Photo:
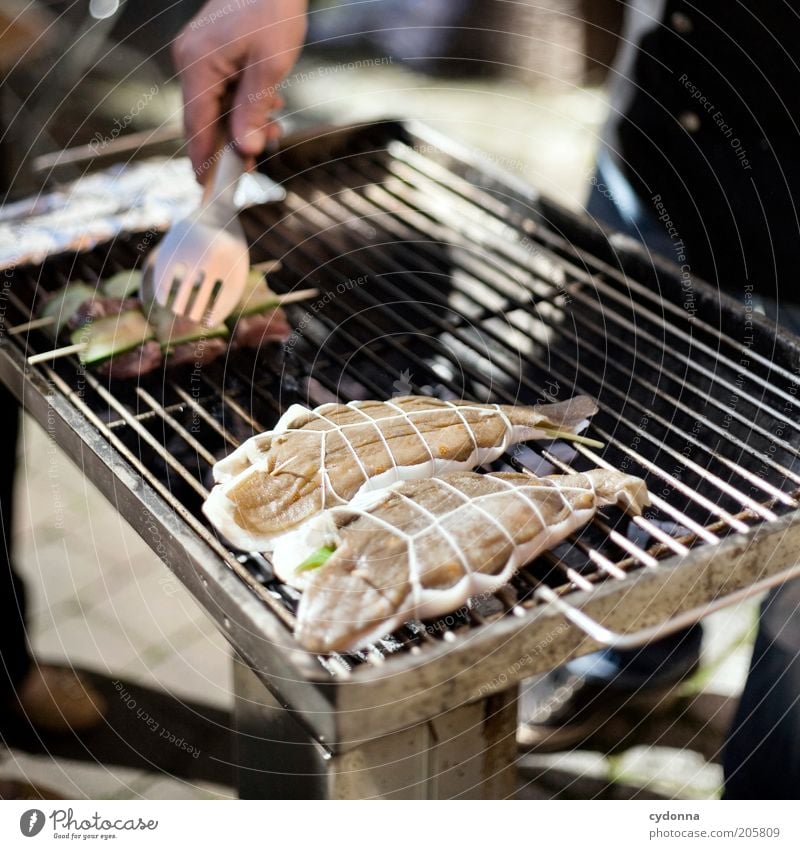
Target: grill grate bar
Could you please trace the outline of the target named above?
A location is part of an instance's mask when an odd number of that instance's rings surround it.
[[[199,402],[181,387],[172,382],[171,388],[182,398],[183,402],[187,405],[208,425],[220,435],[229,444],[233,447],[238,447],[239,441],[212,416],[207,411]],[[216,392],[214,398],[221,398],[220,392]]]
[[[136,414],[132,414],[133,418],[140,422],[145,423],[153,420],[159,416],[161,410],[167,413],[180,413],[183,409],[183,403],[177,403],[163,407],[159,406],[159,411],[152,409]],[[126,427],[129,424],[123,419],[116,419],[107,423],[108,428]]]
[[[524,218],[488,191],[469,183],[461,176],[445,169],[432,159],[423,157],[403,142],[393,141],[387,148],[394,158],[383,168],[397,177],[405,187],[417,191],[418,187],[414,183],[415,176],[421,176],[446,193],[446,197],[460,199],[459,207],[473,219],[477,214],[486,213],[498,222],[507,236],[509,230],[519,228],[518,232],[525,240],[533,236],[540,242],[536,247],[556,262],[558,266],[564,266],[577,276],[591,283],[593,279],[590,273],[565,260],[564,253],[575,256],[587,270],[591,268],[614,279],[626,289],[655,305],[666,310],[684,323],[688,317],[683,309],[667,300],[660,299],[658,295],[639,282],[626,276],[589,253],[567,242],[556,233],[538,225],[532,218]],[[791,373],[747,345],[739,343],[716,328],[696,317],[692,321],[692,331],[701,330],[716,338],[717,342],[735,350],[739,358],[736,362],[728,358],[717,349],[710,348],[664,319],[657,320],[657,324],[685,341],[699,345],[715,361],[723,362],[736,371],[741,370],[741,357],[748,361],[756,361],[770,373],[778,374],[796,386],[799,375]],[[800,407],[800,397],[785,392],[758,375],[751,375],[765,390],[775,393],[792,406]],[[443,211],[453,215],[454,209],[448,203],[448,209],[438,208],[433,220],[441,220]],[[486,216],[480,215],[482,241],[486,240]],[[516,227],[510,227],[508,221],[515,221]]]
[[[334,250],[341,249],[340,245],[332,242],[326,232],[338,224],[335,218],[327,215],[321,210],[311,206],[302,198],[290,192],[287,198],[287,202],[292,210],[310,220],[310,226],[316,226],[313,221],[318,220],[322,228],[314,231],[315,239],[331,246]],[[708,476],[711,481],[728,495],[757,512],[762,512],[762,518],[774,518],[774,514],[761,508],[755,501],[682,455],[663,446],[665,450],[670,451],[677,461],[687,466],[697,473]],[[743,523],[735,521],[729,512],[716,506],[709,499],[699,502],[714,514],[728,521],[733,528],[739,530],[746,527]],[[375,270],[361,261],[350,256],[349,260],[368,276],[377,278]],[[491,389],[491,383],[486,377],[473,369],[468,369],[471,377]],[[447,332],[457,332],[432,314],[430,319]],[[398,296],[402,294],[388,280],[382,280],[387,288],[391,288]],[[362,300],[370,298],[370,293],[357,290],[356,295]],[[496,394],[505,394],[508,401],[513,403],[515,399],[499,388],[495,388]],[[553,374],[567,383],[572,383],[563,375],[552,369]],[[398,266],[387,259],[385,267],[403,270]],[[692,497],[694,491],[684,485],[682,492]],[[662,477],[667,474],[653,465],[653,470]],[[458,393],[458,388],[451,383],[448,388]],[[419,362],[419,358],[408,352],[409,356]],[[376,256],[380,254],[379,249],[372,248]],[[307,251],[307,244],[297,250]],[[650,435],[645,433],[646,439],[655,440]],[[543,387],[536,387],[539,392],[544,392]],[[609,436],[609,441],[617,443],[615,439]],[[460,342],[465,342],[462,336],[458,336]],[[422,362],[422,367],[427,369],[427,364]],[[620,419],[621,423],[628,424],[625,420]],[[416,283],[418,276],[414,275]],[[414,329],[410,324],[408,329]],[[622,443],[618,443],[624,450]],[[443,379],[443,384],[448,385]],[[670,480],[675,480],[673,475]],[[466,365],[462,362],[462,368]]]
[[[677,432],[701,450],[707,452],[736,473],[747,479],[751,486],[760,488],[772,498],[776,498],[792,508],[798,504],[790,497],[759,477],[749,472],[733,461],[704,445],[692,435],[675,426],[673,422],[666,422],[663,418],[659,420],[664,427]],[[800,483],[800,476],[773,460],[771,456],[752,447],[731,433],[729,429],[719,427],[706,417],[698,417],[709,427],[737,448],[758,457],[766,464],[788,477]],[[692,411],[672,396],[655,386],[650,386],[639,377],[624,370],[612,357],[609,364],[630,379],[631,377],[640,385],[653,391],[674,406],[690,415]],[[562,335],[577,343],[584,345],[597,355],[603,357],[594,345],[570,332],[566,326],[562,324],[558,329]],[[344,189],[338,198],[348,209],[354,210],[354,204],[348,202],[355,195],[352,189]],[[771,437],[769,432],[732,410],[732,415],[767,437]],[[635,352],[637,357],[663,373],[664,369],[642,354]],[[784,441],[779,439],[775,441],[794,453],[800,455],[800,451]],[[723,406],[710,395],[703,398],[704,401],[708,400],[723,410]],[[701,393],[689,384],[684,381],[682,385],[694,392],[700,397]],[[610,318],[621,324],[621,318],[610,311]],[[509,323],[521,330],[511,316],[507,316]],[[478,281],[486,285],[493,286],[484,276]],[[507,341],[501,335],[498,342],[508,347]],[[577,366],[576,360],[569,358],[570,365]],[[624,341],[619,341],[621,345],[631,350]],[[583,320],[583,315],[573,316],[578,320]],[[677,383],[678,377],[671,375]],[[561,352],[553,352],[562,357]],[[472,296],[466,292],[467,298]],[[383,227],[386,222],[380,222]]]
[[[217,393],[224,405],[228,407],[251,428],[253,433],[259,433],[268,429],[256,420],[236,401],[230,397],[230,393],[220,390],[216,383],[207,375],[203,373],[201,377],[205,384]],[[223,429],[225,429],[223,420]]]
[[[680,556],[686,556],[689,552],[689,547],[669,535],[656,525],[644,519],[640,516],[633,516],[631,521],[651,536],[658,540],[665,549],[669,549],[671,553]]]
[[[536,253],[551,259],[577,279],[583,281],[592,289],[601,289],[621,304],[626,305],[638,315],[644,315],[662,331],[674,335],[683,342],[707,355],[716,364],[714,373],[671,347],[672,353],[707,380],[719,379],[715,371],[722,362],[738,375],[743,375],[743,362],[751,362],[747,357],[750,349],[741,348],[743,360],[734,362],[698,339],[697,331],[704,328],[726,342],[730,340],[708,326],[694,319],[690,334],[679,328],[677,322],[667,322],[630,296],[633,292],[652,301],[655,297],[646,288],[603,266],[603,274],[617,278],[628,292],[627,296],[618,293],[600,278],[591,274],[543,248],[538,241],[535,246]],[[464,203],[457,224],[452,225],[472,242],[489,251],[496,245],[498,251],[511,255],[517,254],[517,261],[530,265],[531,257],[518,245],[515,253],[507,239],[509,231],[516,232],[506,221],[520,217],[505,208],[505,220],[501,221],[502,232],[493,234],[496,238],[492,243],[487,235],[486,216],[472,204]],[[384,182],[384,189],[415,210],[423,209],[431,220],[439,222],[447,215],[453,216],[454,209],[445,210],[446,204],[436,204],[430,191],[423,191],[422,187],[409,185],[398,177],[399,185]],[[745,394],[740,398],[757,409],[785,422],[786,427],[800,430],[800,425],[753,395]],[[759,384],[762,389],[775,394],[784,400],[786,409],[800,406],[800,401],[795,394],[786,393],[751,371],[747,377]],[[536,236],[545,241],[558,239],[546,231],[536,229]],[[669,307],[685,322],[688,316],[666,301],[664,307]],[[781,373],[796,387],[798,378],[781,369]],[[453,192],[452,186],[434,183],[444,189]],[[574,253],[567,244],[562,242],[562,249]],[[741,390],[733,388],[732,392],[739,399]],[[388,166],[390,171],[399,166],[395,161]],[[590,262],[594,258],[581,255],[581,259]],[[523,239],[530,241],[530,236],[522,235]],[[491,195],[481,193],[486,198],[491,200]],[[766,365],[773,366],[767,359],[763,361]],[[456,181],[461,179],[450,174]]]
[[[165,446],[152,436],[148,430],[141,425],[128,410],[125,405],[121,403],[90,373],[86,371],[85,379],[95,392],[101,397],[135,430],[137,434],[156,454],[159,458],[182,478],[203,500],[207,497],[208,491],[186,467],[174,457],[170,451],[166,450]],[[153,477],[149,473],[148,478]]]
[[[639,560],[648,567],[653,567],[657,565],[657,560],[636,546],[626,538],[603,524],[597,524],[611,540],[633,557]],[[613,563],[598,552],[593,552],[590,556],[594,563],[614,577],[624,576],[624,572],[614,567]],[[651,523],[643,519],[642,524],[654,531],[654,535],[663,541],[668,538]],[[337,328],[333,321],[320,316],[320,320],[332,331]],[[343,332],[345,339],[352,342],[354,338],[339,328],[339,332]],[[686,550],[684,546],[675,546],[675,554]],[[687,517],[677,512],[676,518],[686,518],[687,524],[691,524]],[[292,258],[286,258],[286,264],[292,268]],[[591,550],[586,546],[584,551],[587,553]],[[366,269],[369,273],[373,273],[371,269]],[[451,388],[457,389],[451,383]],[[375,387],[378,392],[381,387]],[[344,368],[344,360],[341,364]],[[736,520],[730,520],[735,524]],[[508,400],[513,400],[510,396]]]
[[[136,392],[152,409],[156,414],[178,434],[196,453],[198,457],[203,459],[210,467],[215,463],[216,459],[201,443],[174,418],[168,410],[160,405],[160,404],[151,394],[141,387],[137,387]],[[184,409],[181,405],[181,411]]]
[[[615,339],[615,343],[640,360],[653,368],[662,376],[667,377],[683,389],[692,392],[704,404],[709,403],[728,417],[733,418],[757,432],[773,444],[779,445],[796,456],[800,456],[800,448],[773,434],[736,410],[727,407],[710,393],[704,394],[689,381],[683,380],[663,363],[657,363],[639,350],[635,350],[624,340],[629,327],[625,320],[613,310],[604,310],[603,315],[618,324],[624,333]],[[557,301],[563,298],[564,282],[559,285],[540,277],[541,272],[528,261],[526,271],[542,280],[551,290],[550,295],[539,295],[534,304],[546,303],[565,318],[569,315],[573,320],[593,329],[603,338],[607,338],[607,334],[585,314],[580,312],[568,314]],[[683,411],[697,416],[697,418],[739,449],[758,456],[767,464],[783,474],[800,482],[800,475],[778,463],[769,455],[756,449],[726,429],[718,427],[707,417],[698,415],[681,405]],[[708,379],[708,373],[687,357],[671,350],[646,330],[637,326],[637,334],[648,341],[654,343],[666,355],[683,362],[685,366],[696,370]],[[800,432],[800,423],[792,421],[772,408],[745,398],[745,402],[781,419],[787,426]],[[501,265],[506,273],[519,276],[519,266],[511,264],[492,251],[492,261]],[[598,351],[586,339],[570,332],[566,324],[561,324],[558,331],[567,338]],[[414,208],[410,207],[404,212],[382,210],[383,215],[396,215],[400,221],[420,217]],[[586,304],[594,303],[594,299],[587,297],[579,287],[570,287],[569,296]],[[713,379],[731,391],[732,395],[738,398],[740,389],[720,375],[715,374]],[[485,270],[482,274],[473,272],[478,281],[497,290],[497,285],[491,281]],[[374,184],[364,191],[377,192],[390,197],[394,197],[382,186]],[[425,233],[420,228],[425,225],[416,224],[404,233]],[[440,238],[446,239],[450,234],[441,226],[436,228]],[[517,325],[513,316],[507,316],[507,320],[518,330],[525,331]],[[618,370],[625,371],[612,357],[608,363]],[[626,373],[641,385],[646,385],[638,375]],[[381,226],[392,232],[390,222],[381,220]],[[354,196],[353,190],[343,190],[342,195]],[[652,387],[659,395],[663,391],[656,387]],[[592,283],[597,285],[598,281],[593,278]],[[478,256],[477,266],[482,258]],[[435,229],[429,224],[428,230]],[[471,293],[463,293],[469,298]],[[462,244],[461,249],[468,250]]]

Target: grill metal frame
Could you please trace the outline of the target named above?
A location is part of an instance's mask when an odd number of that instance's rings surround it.
[[[592,571],[550,554],[544,561],[561,578],[553,583],[543,572],[527,574],[528,599],[498,597],[504,612],[471,610],[434,640],[421,624],[407,634],[411,649],[387,644],[350,659],[336,655],[321,659],[301,651],[290,635],[291,601],[233,555],[148,467],[146,457],[155,457],[198,498],[205,492],[199,476],[165,449],[167,432],[184,440],[207,466],[215,455],[180,422],[187,409],[232,447],[235,434],[200,402],[225,392],[204,376],[206,395],[195,397],[172,380],[170,405],[164,406],[151,385],[140,385],[125,402],[93,375],[64,364],[29,368],[25,359],[41,341],[35,334],[14,339],[4,334],[0,354],[0,377],[201,603],[276,700],[328,752],[347,752],[368,740],[406,728],[513,687],[516,682],[609,642],[632,644],[698,618],[714,608],[800,573],[792,564],[800,543],[800,520],[795,499],[800,477],[792,462],[800,455],[800,426],[788,416],[777,437],[756,416],[749,422],[753,441],[737,435],[749,418],[723,395],[709,395],[708,430],[720,440],[714,448],[679,426],[707,385],[736,393],[738,380],[724,376],[746,361],[754,367],[745,382],[761,386],[770,409],[780,401],[796,412],[800,342],[759,315],[746,315],[746,332],[757,341],[744,346],[698,318],[681,337],[685,283],[677,267],[541,197],[529,187],[425,127],[392,122],[317,130],[287,138],[264,170],[290,188],[283,217],[265,219],[258,209],[246,213],[245,224],[262,252],[286,248],[287,279],[301,289],[318,274],[343,284],[357,272],[372,280],[382,275],[380,290],[356,286],[355,299],[364,311],[352,323],[366,333],[378,293],[403,293],[390,278],[411,266],[421,292],[441,273],[431,239],[447,244],[460,258],[454,266],[465,279],[452,290],[482,329],[477,342],[458,325],[422,303],[411,312],[432,330],[455,338],[460,352],[475,356],[488,339],[507,358],[507,338],[489,323],[498,302],[509,306],[508,333],[521,332],[525,312],[558,315],[566,292],[577,304],[614,303],[601,316],[623,329],[626,311],[642,320],[635,339],[661,346],[661,361],[618,340],[623,355],[664,371],[666,384],[651,387],[657,410],[612,385],[607,390],[674,439],[675,429],[692,449],[685,457],[665,440],[653,448],[667,457],[661,466],[638,449],[659,439],[641,427],[636,444],[598,423],[595,434],[667,487],[653,498],[660,516],[678,521],[686,532],[678,539],[646,516],[635,523],[655,542],[645,551],[626,536],[619,518],[599,517],[594,526],[620,553],[614,560],[581,534],[572,542]],[[730,327],[741,314],[742,305],[692,279],[691,294],[703,315],[718,313]],[[592,352],[606,329],[585,319],[586,335],[562,322],[559,335]],[[430,374],[430,361],[388,334],[387,355]],[[562,364],[550,369],[563,387],[571,385],[569,350],[546,345],[542,350]],[[264,427],[238,398],[224,396],[223,408],[253,429]],[[29,318],[29,303],[10,288],[5,319],[18,323]],[[284,399],[252,381],[251,396],[277,416]],[[730,456],[733,451],[753,462],[762,454],[773,477],[766,481]],[[682,353],[681,345],[725,366],[710,374]],[[311,329],[348,334],[321,310]],[[605,457],[582,447],[573,462],[604,464]],[[707,493],[700,496],[682,474],[708,477]],[[555,469],[569,467],[558,451],[539,452]],[[752,486],[747,494],[724,478],[723,469]],[[482,385],[480,369],[464,360],[473,387]],[[651,290],[660,291],[666,315],[654,314]],[[107,406],[107,420],[85,400],[87,393]],[[547,392],[540,380],[523,374],[529,391]],[[411,334],[416,326],[400,311],[397,327]],[[364,361],[379,367],[382,357],[367,348]],[[445,372],[441,384],[456,392],[460,384]],[[685,513],[703,509],[713,519],[705,523]],[[245,384],[249,376],[234,364],[232,377]],[[381,390],[368,375],[361,377],[363,388]],[[668,420],[658,412],[665,404],[678,411]],[[343,256],[351,277],[330,261]],[[323,392],[340,390],[320,374]],[[686,512],[675,506],[672,499],[687,498]],[[666,362],[685,362],[683,376]],[[773,452],[759,448],[765,439],[778,446]],[[485,285],[469,294],[472,276]],[[367,249],[362,256],[357,247],[366,232]],[[710,468],[691,459],[697,449]],[[520,290],[530,286],[530,300],[520,300]],[[732,414],[726,426],[712,416]],[[347,357],[332,347],[328,358]],[[301,349],[315,340],[300,336]],[[674,354],[664,340],[675,337]]]

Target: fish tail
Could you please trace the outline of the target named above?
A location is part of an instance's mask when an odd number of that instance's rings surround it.
[[[502,406],[501,408],[514,426],[536,429],[546,428],[571,433],[578,433],[585,428],[588,421],[598,410],[596,402],[588,396],[580,395],[566,401],[550,404],[544,404],[532,406]]]
[[[601,469],[594,469],[584,473],[591,482],[596,494],[599,506],[610,505],[616,505],[634,515],[640,515],[645,507],[649,506],[650,500],[646,484],[642,479],[616,471]]]

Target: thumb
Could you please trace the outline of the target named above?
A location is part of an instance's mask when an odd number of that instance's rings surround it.
[[[233,139],[240,153],[244,156],[258,156],[263,151],[268,139],[268,115],[274,109],[277,100],[278,78],[269,73],[269,64],[266,59],[252,61],[242,70],[235,94],[230,125]]]

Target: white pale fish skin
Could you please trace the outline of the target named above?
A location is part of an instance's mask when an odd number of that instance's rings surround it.
[[[271,431],[256,435],[248,439],[239,446],[230,454],[216,463],[213,468],[214,481],[218,484],[227,483],[259,461],[261,454],[258,447],[271,437],[285,432],[291,427],[292,423],[301,419],[309,414],[309,408],[300,404],[292,404],[282,415]]]
[[[498,590],[517,570],[589,522],[601,505],[616,504],[636,516],[650,503],[646,486],[640,479],[617,472],[597,469],[581,475],[556,475],[541,479],[518,474],[452,474],[432,483],[442,491],[461,492],[463,500],[455,509],[437,513],[436,492],[425,494],[423,505],[409,496],[416,510],[430,511],[430,523],[409,534],[386,518],[398,514],[386,509],[393,495],[395,504],[414,488],[401,482],[379,494],[371,501],[330,510],[308,523],[305,533],[309,546],[343,545],[343,533],[352,526],[345,557],[336,562],[336,552],[321,568],[305,573],[306,584],[297,615],[296,636],[303,646],[315,652],[355,650],[385,636],[408,620],[434,618],[461,608],[473,596]],[[387,534],[405,540],[407,580],[410,590],[391,612],[387,612],[397,580],[387,585],[380,556],[372,563],[365,551],[375,551],[376,519]],[[463,576],[449,587],[431,587],[423,584],[439,564],[431,553],[430,534],[432,528],[444,538],[463,566]],[[506,541],[500,540],[504,565],[488,573],[480,570],[482,556],[497,553],[497,540],[481,550],[481,536],[487,529],[500,530]],[[294,556],[288,547],[279,549],[281,573],[287,575],[311,552],[295,550]],[[459,547],[446,528],[459,528],[471,522],[469,550]],[[555,490],[563,502],[558,521],[547,521],[546,500]],[[528,520],[541,524],[541,528],[526,541],[523,531]],[[509,493],[526,503],[521,510],[518,500],[513,511],[508,509]],[[398,573],[397,545],[388,567]],[[466,483],[470,492],[484,493],[467,499],[462,493]],[[360,519],[370,527],[362,529],[352,523]],[[359,585],[363,588],[361,601],[356,598]],[[423,537],[429,542],[423,546],[418,543]],[[390,536],[384,542],[389,551]]]
[[[312,411],[301,405],[291,405],[271,431],[252,437],[213,467],[216,485],[202,508],[212,523],[235,547],[245,550],[271,552],[277,547],[283,550],[303,540],[302,528],[309,516],[291,526],[261,530],[243,526],[231,493],[265,474],[268,453],[276,437],[285,440],[286,445],[299,434],[307,438],[310,432],[319,434],[319,465],[322,471],[323,504],[318,510],[350,503],[373,491],[381,490],[398,481],[421,480],[460,470],[470,470],[496,460],[513,445],[519,442],[552,437],[547,434],[554,426],[548,416],[552,415],[556,426],[576,435],[585,429],[596,407],[591,399],[581,396],[559,404],[512,408],[495,404],[456,404],[411,396],[382,403],[395,408],[393,418],[412,423],[421,421],[422,416],[445,415],[455,419],[456,426],[464,425],[465,439],[472,440],[473,448],[468,455],[456,459],[436,457],[420,435],[420,445],[425,447],[420,462],[407,464],[399,463],[377,425],[389,419],[371,418],[362,412],[364,419],[329,430],[313,431],[314,416],[330,426],[325,417],[335,410],[361,411],[366,402],[352,402],[347,405],[324,405]],[[375,429],[391,462],[387,468],[376,474],[370,474],[364,464],[364,458],[349,442],[352,455],[349,462],[361,468],[362,483],[351,497],[344,498],[338,495],[326,465],[326,434],[340,435],[347,441],[348,427],[358,427],[363,432],[368,426]],[[491,445],[479,445],[474,432],[464,418],[465,412],[496,418],[503,423],[502,436]],[[272,468],[269,475],[275,478],[279,472],[289,475],[302,458],[290,455],[278,468]],[[280,557],[276,568],[282,579],[293,582]],[[403,403],[430,403],[430,409],[404,410]],[[509,416],[528,418],[525,424],[514,423]],[[291,533],[294,543],[282,538]]]

